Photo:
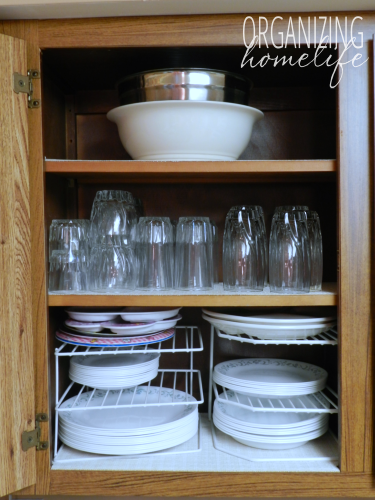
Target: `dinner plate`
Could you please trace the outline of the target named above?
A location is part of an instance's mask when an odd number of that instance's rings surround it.
[[[118,337],[104,338],[99,336],[91,336],[87,335],[85,336],[69,334],[59,331],[56,332],[56,338],[62,342],[74,345],[89,346],[96,346],[109,347],[113,346],[120,347],[127,347],[139,345],[146,345],[160,342],[172,338],[175,334],[175,329],[171,327],[171,329],[146,336],[122,338]]]
[[[307,325],[290,326],[288,325],[268,325],[248,324],[228,321],[204,315],[202,317],[218,329],[229,335],[245,334],[249,336],[254,336],[261,340],[302,340],[307,338],[327,331],[337,324],[335,323],[330,323]]]
[[[170,308],[143,307],[142,307],[127,307],[120,313],[121,317],[124,321],[136,322],[143,321],[159,321],[171,318],[177,316],[181,307],[172,309]]]
[[[75,308],[72,307],[65,310],[71,319],[79,321],[91,323],[96,322],[100,322],[109,321],[114,319],[120,315],[121,311],[110,311],[100,308],[87,308],[87,309],[83,307]]]
[[[173,328],[182,317],[181,315],[174,316],[176,317],[158,321],[154,321],[147,323],[127,323],[117,323],[111,322],[106,324],[106,328],[110,329],[114,333],[121,335],[123,334],[130,335],[138,335],[140,331],[140,333],[154,333],[168,329]]]
[[[66,326],[75,330],[80,331],[93,333],[97,333],[102,331],[105,327],[105,321],[103,324],[99,322],[91,323],[93,322],[83,322],[75,320],[68,318],[68,319],[64,321]]]
[[[221,313],[204,308],[202,308],[202,312],[206,315],[215,318],[239,323],[252,324],[275,325],[308,325],[329,323],[337,321],[337,317],[333,316],[319,317],[315,317],[307,315],[303,315],[283,313],[272,313],[261,315],[248,315],[248,311],[246,311],[246,315],[241,316],[237,315]]]
[[[257,395],[260,397],[287,397],[310,394],[321,390],[325,387],[328,374],[325,370],[312,364],[289,360],[261,358],[247,358],[223,362],[215,366],[213,376],[213,380],[222,386],[242,394]]]
[[[191,415],[197,412],[197,403],[194,397],[182,391],[151,386],[141,386],[136,389],[125,389],[120,396],[120,391],[112,391],[108,394],[104,391],[90,391],[83,393],[79,399],[75,396],[62,403],[61,408],[71,409],[72,407],[79,408],[87,408],[104,405],[99,409],[87,409],[59,412],[60,420],[79,429],[90,429],[96,432],[100,431],[106,433],[123,435],[127,433],[132,435],[136,432],[147,433],[171,429],[177,426],[184,425],[184,420],[188,420]],[[120,405],[134,404],[130,407],[105,408],[116,404]],[[140,406],[146,403],[156,403],[161,406]],[[172,405],[173,402],[186,402],[186,404]]]

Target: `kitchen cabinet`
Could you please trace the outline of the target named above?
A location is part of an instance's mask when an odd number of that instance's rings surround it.
[[[374,496],[373,459],[373,382],[372,273],[374,125],[373,120],[374,89],[373,34],[375,30],[375,14],[362,14],[363,48],[349,50],[349,58],[359,51],[368,62],[360,66],[346,65],[338,89],[328,91],[330,68],[312,67],[305,71],[287,66],[277,67],[276,72],[245,69],[257,84],[251,102],[266,112],[266,117],[240,162],[139,162],[130,160],[119,144],[116,129],[105,118],[105,112],[119,104],[112,84],[118,76],[150,65],[191,63],[232,69],[238,67],[245,51],[242,39],[243,15],[184,16],[74,20],[12,21],[1,22],[1,80],[3,100],[1,127],[2,146],[1,221],[1,288],[3,292],[1,326],[1,420],[0,451],[1,455],[0,494],[15,493],[24,494],[184,496]],[[51,467],[51,451],[22,450],[21,432],[35,430],[35,415],[49,415],[40,417],[41,442],[54,441],[53,372],[54,329],[65,307],[70,306],[182,305],[188,322],[200,321],[200,306],[289,307],[293,306],[338,307],[338,351],[321,352],[323,361],[331,362],[338,379],[340,413],[337,424],[340,453],[339,472],[227,472],[187,471],[176,458],[175,470],[159,471],[57,470]],[[304,200],[321,214],[325,247],[323,292],[296,296],[265,294],[233,296],[221,294],[187,295],[48,295],[46,283],[47,270],[46,237],[51,219],[77,216],[87,218],[95,191],[109,186],[129,190],[143,199],[148,213],[176,217],[192,211],[213,217],[222,232],[226,209],[242,200],[263,205],[270,216],[275,205]],[[32,79],[34,100],[41,100],[41,107],[27,108],[27,94],[13,92],[13,72],[25,75],[28,69],[41,71],[41,79]],[[301,355],[305,360],[321,355],[301,347]],[[205,355],[199,361],[207,369],[209,348],[205,341]],[[281,351],[262,348],[262,354],[277,357]],[[294,46],[285,47],[286,54],[300,53]],[[278,27],[285,35],[289,26],[286,20]],[[264,55],[265,46],[256,53]]]

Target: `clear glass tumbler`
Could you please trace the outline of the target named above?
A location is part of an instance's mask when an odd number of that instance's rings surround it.
[[[66,252],[73,251],[82,251],[86,253],[89,247],[89,227],[90,221],[83,219],[56,219],[52,221],[49,232],[49,258],[51,258],[52,254],[55,250],[65,250]]]
[[[84,291],[88,290],[88,255],[82,251],[72,250],[68,252],[64,250],[53,250],[50,258],[49,279],[49,291],[58,291],[62,292],[77,291]]]
[[[264,287],[264,268],[265,264],[264,243],[259,213],[256,209],[250,208],[247,206],[237,206],[231,208],[228,213],[226,218],[223,242],[223,275],[224,289],[229,290],[248,290],[261,291]]]
[[[168,217],[141,217],[137,225],[136,246],[136,263],[137,274],[136,281],[136,288],[141,289],[145,289],[164,290],[173,288],[174,254],[174,242],[173,227]]]
[[[201,291],[213,289],[213,246],[212,227],[208,217],[183,217],[179,219],[176,234],[175,266],[174,281],[174,288],[184,290]]]
[[[310,291],[311,256],[309,236],[306,212],[302,211],[275,212],[273,217],[271,229],[269,251],[269,271],[270,291],[278,293],[306,293]]]
[[[109,190],[107,191],[98,191],[94,200],[91,213],[91,219],[90,242],[92,247],[106,245],[119,246],[134,245],[137,219],[137,212],[134,203],[134,199],[130,192],[122,191]]]
[[[114,293],[120,293],[127,290],[135,290],[135,263],[134,248],[131,246],[125,246],[103,245],[97,246],[91,248],[89,266],[89,276],[90,290],[103,293],[109,292]]]

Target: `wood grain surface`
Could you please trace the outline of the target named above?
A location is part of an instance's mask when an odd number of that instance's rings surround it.
[[[174,46],[180,47],[193,46],[243,46],[242,25],[247,14],[233,14],[229,15],[156,16],[148,17],[47,20],[39,21],[40,33],[39,39],[41,48],[56,47],[138,47],[153,46],[157,47]],[[349,26],[355,15],[361,15],[364,19],[360,26],[365,41],[372,38],[375,15],[373,12],[367,13],[340,12],[338,16],[342,24],[346,15]],[[278,33],[282,31],[284,43],[288,27],[289,15],[283,15],[283,20],[277,23],[274,38],[274,44],[280,44],[281,38]],[[311,14],[305,13],[300,17],[306,27],[308,16],[317,18],[317,38],[320,39],[323,27],[324,19],[318,19],[325,14],[316,12]],[[266,14],[265,17],[270,25],[276,14]],[[266,34],[267,42],[272,46],[271,32],[269,29]],[[253,15],[254,22],[258,25],[259,15]],[[298,14],[293,14],[295,20],[298,24]]]
[[[2,71],[0,73],[0,93],[2,97],[2,104],[0,108],[0,140],[1,144],[0,167],[0,306],[0,460],[0,495],[4,495],[28,486],[35,483],[35,447],[24,453],[21,444],[22,431],[35,429],[35,420],[33,362],[32,302],[31,293],[31,242],[29,188],[28,110],[26,94],[16,94],[13,90],[13,72],[27,73],[27,46],[25,42],[5,35],[0,35],[0,58]]]
[[[126,295],[102,295],[98,294],[78,295],[66,295],[49,294],[48,301],[49,306],[145,306],[218,307],[255,306],[253,307],[281,306],[332,306],[337,305],[336,283],[326,283],[322,285],[324,293],[313,293],[297,295],[260,294],[248,295],[179,295],[135,295],[130,294]]]
[[[227,174],[228,179],[233,174],[283,173],[336,173],[336,160],[261,160],[239,161],[196,161],[192,162],[186,161],[139,161],[131,160],[127,161],[85,160],[77,161],[61,160],[45,160],[45,172],[64,174],[76,177],[91,174],[135,174],[150,175],[173,174],[177,177],[181,174],[212,174],[212,182],[217,174]]]
[[[335,497],[374,497],[373,478],[372,474],[276,473],[207,473],[161,472],[75,471],[61,470],[51,472],[51,495],[96,495],[166,497],[243,497],[269,497],[273,498],[298,497],[324,497],[328,498]]]
[[[373,133],[372,110],[373,103],[372,64],[368,63],[358,67],[347,65],[339,87],[338,100],[339,224],[339,320],[340,336],[339,351],[340,355],[341,407],[340,421],[341,459],[341,471],[346,472],[368,472],[372,470],[373,434],[372,406],[373,402],[373,327],[371,305],[371,242],[373,211]],[[365,60],[373,52],[369,42],[360,50]],[[350,50],[349,57],[353,57],[354,51]]]

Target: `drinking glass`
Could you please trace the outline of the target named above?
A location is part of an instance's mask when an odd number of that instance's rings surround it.
[[[136,282],[136,287],[140,289],[149,289],[162,290],[173,288],[174,253],[174,244],[173,227],[168,217],[141,217],[137,225],[136,246],[137,277]]]
[[[87,275],[88,275],[87,262],[88,255],[85,255],[83,251],[76,250],[72,250],[68,252],[64,250],[53,250],[50,258],[49,279],[49,291],[83,291],[88,290]]]
[[[125,246],[104,245],[91,247],[89,266],[89,274],[90,290],[98,292],[108,292],[119,293],[125,290],[135,290],[135,265],[134,248],[130,246]]]
[[[212,227],[208,217],[181,217],[178,222],[176,234],[175,267],[174,280],[176,289],[197,291],[209,290],[213,288],[213,253],[212,248],[213,244],[212,231]]]
[[[310,289],[310,283],[311,261],[310,246],[306,212],[302,211],[275,212],[273,217],[271,229],[269,251],[269,271],[270,291],[278,293],[307,293]]]
[[[211,220],[210,221],[212,227],[213,247],[213,277],[214,283],[219,283],[219,245],[218,228],[215,222]]]
[[[88,230],[87,221],[82,219],[57,219],[52,221],[49,234],[49,260],[50,264],[49,275],[49,291],[80,291],[88,289],[87,282],[87,268],[89,255]]]
[[[89,225],[90,221],[83,219],[56,219],[52,221],[49,232],[49,257],[50,259],[54,250],[64,250],[67,252],[74,250],[75,251],[82,251],[87,252],[89,244]]]
[[[228,213],[226,218],[223,242],[223,275],[224,289],[229,290],[254,290],[258,291],[263,290],[264,284],[264,262],[265,264],[263,233],[262,233],[259,211],[248,206],[237,206],[231,208]]]
[[[94,200],[91,213],[91,222],[90,239],[91,246],[111,245],[118,246],[134,245],[136,225],[137,221],[137,212],[134,203],[134,199],[130,192],[123,191],[109,190],[107,191],[98,191]]]
[[[319,216],[316,211],[306,211],[308,232],[309,234],[310,249],[311,255],[311,266],[310,289],[312,291],[317,291],[321,290],[322,286],[323,260],[323,247]]]

